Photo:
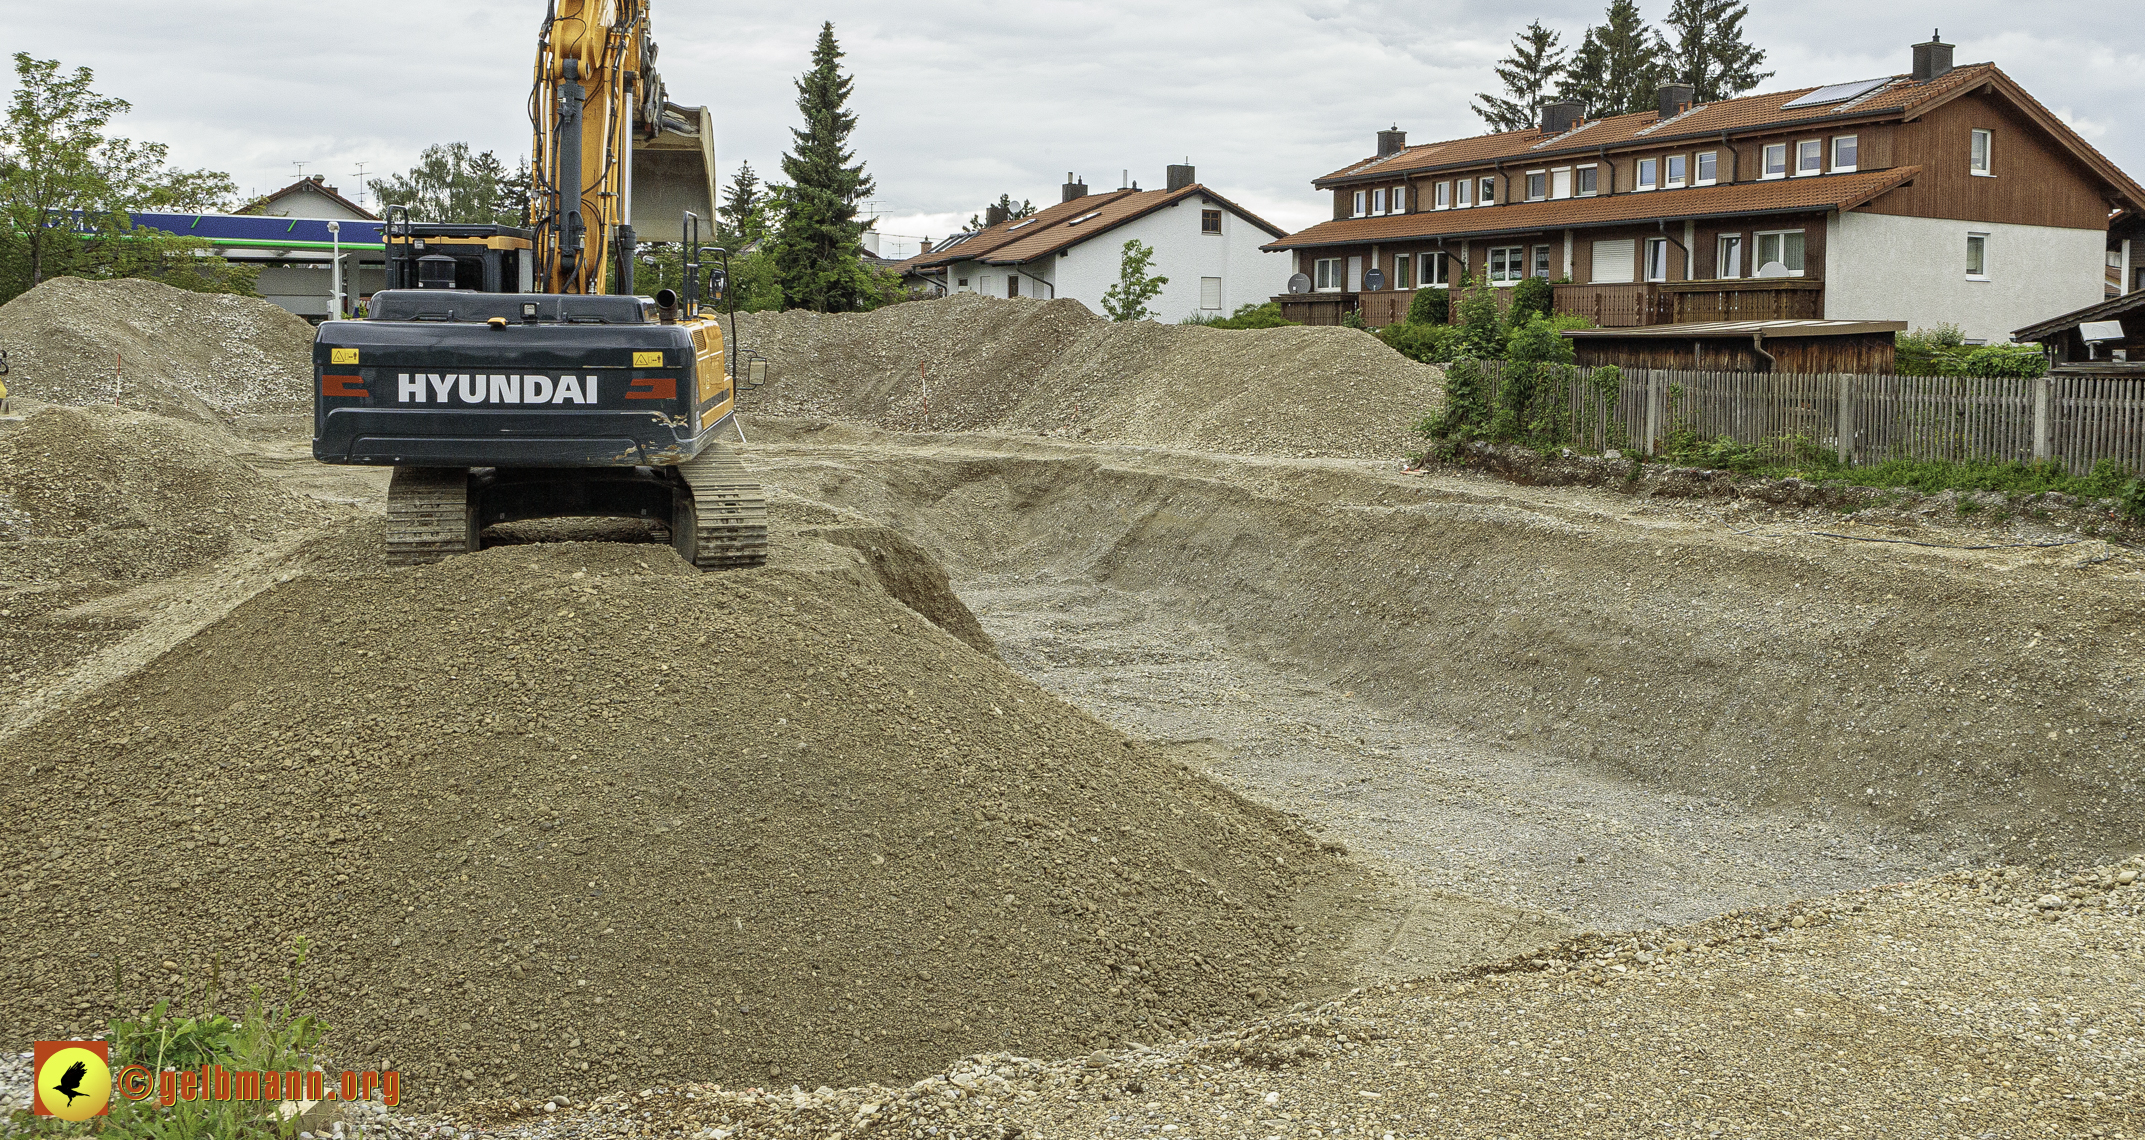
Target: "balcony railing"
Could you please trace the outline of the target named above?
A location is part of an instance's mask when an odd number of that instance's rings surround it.
[[[1819,319],[1823,313],[1823,281],[1804,278],[1764,278],[1600,285],[1574,284],[1556,286],[1554,303],[1557,311],[1588,316],[1601,328],[1732,320]]]

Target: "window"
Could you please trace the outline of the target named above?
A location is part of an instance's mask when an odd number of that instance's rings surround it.
[[[1762,177],[1767,178],[1785,177],[1787,170],[1787,144],[1767,144],[1763,149]]]
[[[1717,244],[1716,277],[1726,279],[1738,278],[1742,276],[1742,252],[1743,240],[1741,234],[1725,234],[1719,236]]]
[[[1533,246],[1534,258],[1531,276],[1547,279],[1551,277],[1551,246],[1544,244]]]
[[[1451,183],[1445,182],[1439,182],[1434,185],[1434,209],[1447,209],[1450,205],[1450,199]],[[1466,188],[1463,183],[1462,190]]]
[[[1488,280],[1493,284],[1512,284],[1522,279],[1525,273],[1525,247],[1494,247],[1489,250],[1489,263]]]
[[[1540,201],[1547,199],[1548,189],[1548,179],[1546,171],[1530,171],[1525,176],[1527,201]]]
[[[1200,306],[1202,310],[1219,311],[1222,307],[1222,279],[1218,277],[1202,277],[1200,283]]]
[[[1343,271],[1341,258],[1317,259],[1314,264],[1314,289],[1321,291],[1340,291],[1343,286]]]
[[[1405,290],[1413,288],[1411,271],[1414,260],[1410,255],[1400,255],[1394,259],[1393,289]]]
[[[1797,143],[1797,163],[1795,173],[1799,176],[1815,175],[1823,172],[1823,140],[1805,140]]]
[[[1387,190],[1381,188],[1371,190],[1370,211],[1371,215],[1382,215],[1386,213]]]
[[[1450,255],[1443,253],[1434,252],[1420,254],[1420,281],[1424,287],[1449,285]]]
[[[1687,155],[1669,155],[1665,161],[1665,185],[1669,187],[1681,187],[1687,185]]]
[[[1967,237],[1967,268],[1966,273],[1968,280],[1988,281],[1986,257],[1988,235],[1983,233],[1970,233]]]
[[[1973,129],[1971,137],[1970,173],[1980,176],[1993,176],[1991,155],[1992,147],[1992,131],[1985,129]]]
[[[1485,206],[1492,205],[1497,201],[1496,182],[1495,177],[1484,177],[1479,179],[1479,203]]]
[[[1392,188],[1390,202],[1390,211],[1396,214],[1406,212],[1407,188],[1404,184],[1403,186]]]
[[[1575,168],[1575,188],[1577,196],[1591,196],[1597,193],[1598,167],[1591,165]]]
[[[1835,137],[1832,141],[1832,152],[1831,169],[1836,173],[1853,171],[1857,169],[1858,161],[1858,137],[1853,135]]]
[[[1461,180],[1453,183],[1456,194],[1456,206],[1464,208],[1471,205],[1473,185],[1471,180]]]
[[[1007,280],[1007,298],[1016,298],[1020,296],[1020,284],[1021,278],[1017,275],[1008,275]]]
[[[1366,191],[1358,190],[1353,193],[1353,216],[1359,217],[1366,216],[1368,211],[1368,195]]]
[[[1668,239],[1658,237],[1646,239],[1645,281],[1654,282],[1664,282],[1668,280]]]
[[[1201,211],[1201,233],[1217,235],[1222,234],[1222,211],[1213,209],[1206,209]]]
[[[1652,158],[1639,159],[1636,166],[1636,189],[1641,191],[1657,189],[1659,160]]]
[[[1552,171],[1551,182],[1551,197],[1559,199],[1564,199],[1572,197],[1572,172],[1569,167]]]
[[[1702,186],[1715,184],[1717,180],[1717,152],[1700,152],[1696,157],[1694,184]]]
[[[1790,276],[1801,276],[1804,272],[1804,232],[1800,230],[1760,233],[1756,235],[1755,265],[1762,271],[1768,264],[1782,264]]]
[[[1633,238],[1593,241],[1591,255],[1591,282],[1596,283],[1626,283],[1634,281],[1635,243]]]

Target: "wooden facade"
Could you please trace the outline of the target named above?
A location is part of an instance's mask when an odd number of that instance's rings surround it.
[[[1667,329],[1656,327],[1619,334],[1616,330],[1575,330],[1566,334],[1574,341],[1577,363],[1583,366],[1615,365],[1625,368],[1670,369],[1722,372],[1836,373],[1890,374],[1895,366],[1895,335],[1904,328],[1889,322],[1859,322],[1854,325],[1885,324],[1884,328],[1850,327],[1842,331],[1785,327],[1724,329],[1718,321],[1694,325],[1688,336],[1670,335]]]

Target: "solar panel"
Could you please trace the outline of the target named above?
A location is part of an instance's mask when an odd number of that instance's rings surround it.
[[[1847,101],[1869,92],[1889,82],[1891,77],[1878,78],[1837,84],[1826,86],[1799,97],[1783,105],[1783,109],[1805,108]]]

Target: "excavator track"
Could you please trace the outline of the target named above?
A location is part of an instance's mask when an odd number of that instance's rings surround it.
[[[714,444],[677,470],[690,492],[690,521],[695,540],[689,554],[681,541],[676,543],[681,553],[702,570],[742,569],[762,566],[767,558],[766,498],[761,485],[751,480],[742,462],[725,445]],[[684,527],[674,526],[680,538]]]
[[[396,467],[389,486],[387,509],[386,555],[389,566],[407,566],[427,564],[474,551],[481,547],[480,530],[469,496],[470,473],[468,468]]]

